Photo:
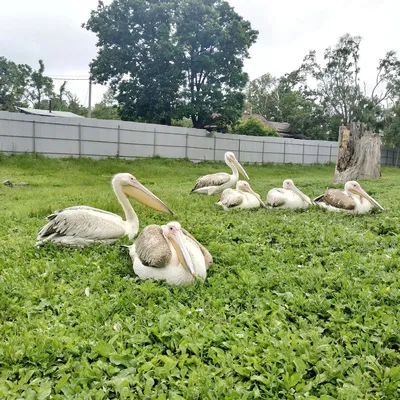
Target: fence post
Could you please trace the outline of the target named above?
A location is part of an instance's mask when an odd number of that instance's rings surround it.
[[[117,158],[121,157],[120,156],[120,125],[118,125],[117,136]]]
[[[286,161],[286,142],[284,142],[283,151],[283,162],[285,165]]]
[[[81,158],[82,148],[81,149],[82,145],[81,140],[82,134],[82,130],[80,122],[78,125],[78,132],[79,148],[79,158]]]
[[[395,152],[393,148],[392,153],[392,164],[391,165],[393,166],[395,162],[395,160],[394,156]]]
[[[262,153],[262,162],[260,163],[264,164],[264,156],[265,144],[265,140],[263,140]]]
[[[157,133],[156,128],[154,128],[153,135],[153,157],[157,156],[156,155],[156,139]]]
[[[188,138],[189,134],[187,133],[186,132],[185,145],[185,158],[187,158],[188,154]]]
[[[216,160],[216,141],[217,137],[215,135],[214,137],[214,145],[213,158],[215,162]]]
[[[239,139],[238,142],[238,161],[240,161],[241,147],[241,139]]]
[[[302,148],[302,165],[304,165],[305,146],[304,142],[303,141]]]
[[[319,153],[320,145],[318,142],[317,149],[317,165],[319,162]]]
[[[33,121],[32,133],[33,143],[33,153],[37,152],[36,151],[36,121]]]
[[[332,148],[332,144],[330,147],[329,159],[329,163],[331,163]]]

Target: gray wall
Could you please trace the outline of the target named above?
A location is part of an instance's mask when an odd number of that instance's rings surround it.
[[[338,146],[337,142],[304,140],[269,137],[254,137],[216,133],[210,134],[204,130],[132,122],[90,119],[32,116],[19,113],[0,112],[0,150],[6,154],[15,153],[34,152],[51,157],[89,157],[94,158],[117,157],[132,159],[159,156],[169,158],[188,158],[193,161],[214,160],[223,160],[225,151],[233,151],[240,162],[261,163],[287,163],[306,164],[336,162]],[[395,163],[397,150],[382,148],[382,165],[391,165]]]

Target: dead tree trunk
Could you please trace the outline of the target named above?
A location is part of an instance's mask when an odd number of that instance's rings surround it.
[[[334,184],[344,183],[351,180],[365,179],[377,179],[381,177],[381,169],[380,165],[381,159],[381,142],[379,134],[365,130],[365,126],[359,123],[352,123],[348,126],[341,126],[339,132],[339,152],[333,182]]]

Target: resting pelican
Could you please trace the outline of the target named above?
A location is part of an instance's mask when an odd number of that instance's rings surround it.
[[[130,255],[133,261],[133,269],[140,279],[166,280],[167,284],[176,285],[185,285],[193,283],[196,278],[206,279],[207,270],[213,263],[212,257],[206,248],[199,243],[196,239],[185,230],[181,226],[178,222],[171,222],[166,225],[161,226],[157,225],[150,225],[143,229],[134,243],[130,248]]]
[[[283,183],[283,188],[275,188],[270,190],[267,194],[267,204],[271,207],[275,208],[288,209],[299,209],[297,208],[307,209],[312,202],[308,196],[307,196],[296,187],[291,179],[286,179]]]
[[[344,185],[344,190],[338,189],[327,189],[323,195],[321,195],[314,199],[314,202],[318,205],[330,211],[341,211],[353,214],[363,214],[369,212],[375,207],[381,210],[385,209],[362,189],[359,183],[355,181],[349,181]]]
[[[216,204],[223,207],[225,211],[235,208],[243,208],[248,209],[262,207],[266,207],[266,206],[259,195],[253,191],[248,182],[241,180],[237,182],[235,190],[230,188],[226,189],[222,192],[220,200]]]
[[[56,211],[47,217],[49,222],[41,229],[37,236],[38,241],[35,245],[40,245],[47,241],[51,241],[60,245],[81,247],[97,243],[111,244],[124,235],[128,235],[130,239],[134,238],[138,232],[139,228],[139,220],[126,195],[136,199],[143,204],[162,212],[174,214],[162,201],[140,183],[135,177],[128,173],[119,173],[112,178],[112,186],[116,196],[124,211],[126,220],[125,222],[119,215],[99,209],[86,206],[75,206]]]
[[[225,189],[230,188],[236,184],[239,178],[239,170],[242,175],[249,179],[247,174],[232,152],[226,152],[224,158],[226,164],[230,167],[232,171],[232,176],[225,172],[206,175],[198,178],[194,187],[191,191],[191,193],[196,193],[212,195],[214,194],[223,192]]]

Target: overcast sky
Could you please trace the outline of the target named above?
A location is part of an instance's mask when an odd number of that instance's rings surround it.
[[[251,59],[246,61],[245,68],[252,80],[267,72],[280,76],[298,67],[309,50],[315,49],[321,60],[324,48],[334,45],[340,36],[346,33],[362,36],[360,68],[362,78],[369,88],[373,83],[379,58],[392,49],[400,53],[400,25],[398,21],[400,13],[400,2],[396,0],[337,0],[333,1],[313,0],[282,0],[271,2],[267,0],[228,0],[238,13],[251,22],[253,28],[259,30],[259,36],[256,44],[251,47]],[[97,55],[95,35],[80,27],[89,17],[90,11],[97,7],[97,0],[9,0],[3,0],[1,4],[0,17],[0,55],[19,63],[26,63],[36,68],[40,58],[44,60],[47,74],[53,77],[88,77],[88,63]],[[68,81],[67,88],[76,94],[86,106],[88,102],[88,83],[84,81]],[[93,89],[93,103],[100,101],[105,88],[95,85]],[[63,81],[55,81],[57,87]]]

